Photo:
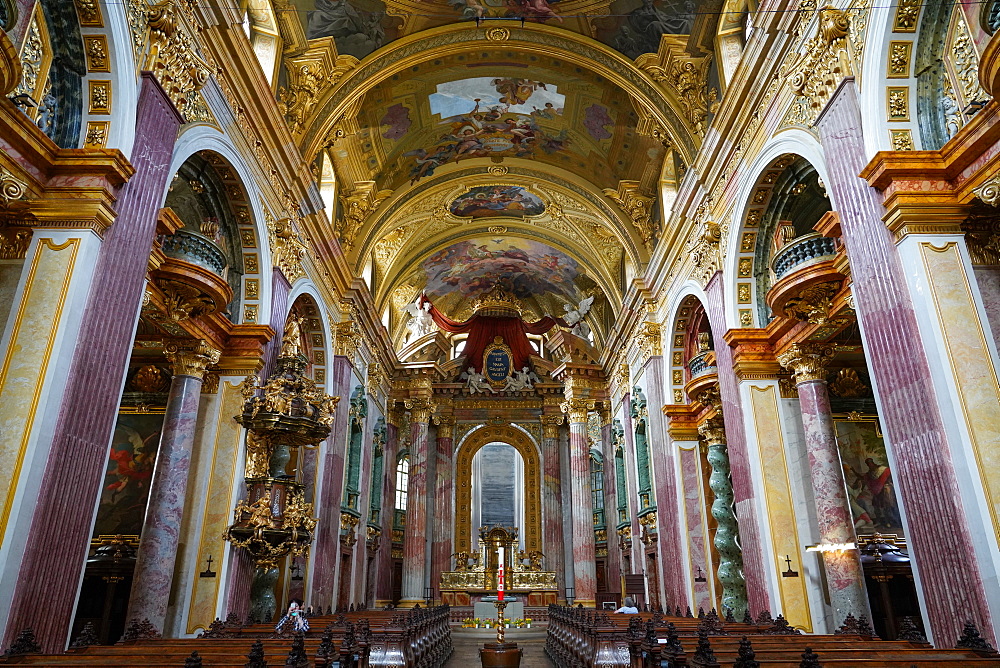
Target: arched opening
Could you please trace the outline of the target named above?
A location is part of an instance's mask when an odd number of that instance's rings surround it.
[[[522,528],[525,524],[524,459],[512,445],[499,441],[486,444],[473,456],[472,469],[472,526],[478,532],[479,527],[489,526],[513,527],[518,529],[518,544],[520,549],[524,549]]]

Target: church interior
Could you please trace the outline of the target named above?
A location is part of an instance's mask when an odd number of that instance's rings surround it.
[[[641,668],[675,666],[1000,666],[1000,118],[1000,0],[264,0],[0,0],[0,663],[46,666],[277,666],[437,668],[478,663],[483,643],[519,642],[525,666]]]

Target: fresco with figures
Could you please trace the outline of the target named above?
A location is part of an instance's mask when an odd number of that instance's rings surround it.
[[[836,420],[836,433],[856,531],[860,535],[875,533],[903,535],[903,531],[897,498],[883,438],[877,422],[860,420]]]
[[[433,254],[422,263],[427,281],[425,292],[432,299],[457,292],[466,298],[490,290],[496,282],[520,298],[547,293],[555,293],[573,301],[580,296],[575,282],[579,271],[577,262],[563,253],[545,244],[523,239],[474,238],[451,245]]]
[[[163,414],[119,414],[114,432],[93,535],[140,535],[144,518],[150,483],[157,452],[163,419]]]
[[[567,130],[556,122],[562,114],[565,97],[557,92],[555,87],[538,81],[508,77],[477,77],[439,84],[429,99],[430,109],[442,130],[432,145],[411,150],[403,154],[413,160],[409,174],[411,184],[434,173],[437,168],[449,162],[458,162],[464,159],[487,157],[493,158],[506,157],[532,158],[539,152],[550,154],[563,150],[569,142]]]
[[[352,169],[361,168],[364,179],[375,181],[380,188],[394,189],[443,177],[446,172],[469,169],[471,163],[506,160],[555,166],[605,188],[617,189],[619,181],[649,179],[644,167],[661,159],[665,149],[661,142],[637,132],[638,116],[627,95],[611,90],[611,82],[592,72],[585,72],[564,59],[521,53],[509,53],[488,47],[477,53],[473,63],[469,56],[447,55],[426,64],[416,65],[398,78],[391,77],[369,90],[357,114],[361,131],[338,141],[334,159],[343,160],[353,154]],[[631,159],[638,153],[648,158],[648,162]]]
[[[538,196],[519,186],[481,186],[472,188],[455,199],[449,207],[450,212],[456,216],[477,218],[492,217],[508,217],[521,218],[540,215],[545,212],[545,205]]]
[[[693,0],[599,0],[574,4],[570,11],[562,9],[567,0],[401,0],[293,0],[307,39],[334,37],[339,54],[363,58],[398,37],[438,25],[488,18],[507,18],[556,25],[598,39],[632,59],[644,53],[656,53],[663,34],[690,34],[697,10]],[[407,17],[405,23],[397,17]]]

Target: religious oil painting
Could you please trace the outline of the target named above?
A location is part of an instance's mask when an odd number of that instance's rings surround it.
[[[430,109],[442,130],[432,145],[405,152],[404,156],[412,159],[409,173],[411,185],[428,176],[444,164],[472,158],[494,158],[509,157],[532,158],[540,154],[552,154],[567,148],[569,134],[562,121],[565,97],[557,91],[555,86],[529,79],[505,77],[478,77],[439,84],[429,98]]]
[[[563,23],[565,19],[557,13],[558,0],[449,0],[449,4],[459,13],[462,18],[473,19],[488,17],[523,19],[527,21],[540,22],[545,22],[551,19],[558,23]]]
[[[398,20],[387,15],[385,6],[380,0],[294,0],[295,7],[303,23],[307,39],[333,37],[339,55],[349,55],[362,59],[396,37]]]
[[[877,420],[845,420],[837,419],[835,423],[838,443],[856,532],[860,535],[876,533],[903,535],[903,531],[895,487],[881,432]]]
[[[427,279],[426,293],[432,298],[456,292],[466,296],[476,295],[489,290],[496,282],[520,298],[552,292],[574,299],[577,295],[577,288],[573,282],[579,271],[577,262],[561,252],[545,244],[523,239],[475,238],[454,244],[435,253],[422,263]]]
[[[500,216],[505,217],[523,218],[527,216],[536,216],[545,212],[545,206],[538,196],[519,186],[479,186],[469,190],[454,200],[450,206],[450,212],[456,216],[479,218]]]
[[[163,414],[119,414],[115,428],[94,531],[94,535],[140,535],[163,421]]]

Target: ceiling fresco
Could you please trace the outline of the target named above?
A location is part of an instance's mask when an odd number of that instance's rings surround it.
[[[473,297],[490,290],[495,284],[500,284],[508,291],[523,299],[537,294],[554,293],[573,301],[579,297],[579,291],[574,282],[579,273],[579,267],[575,260],[549,245],[526,239],[504,238],[473,238],[453,244],[431,255],[422,264],[426,280],[425,290],[430,298],[445,296],[457,291],[462,297]]]
[[[334,159],[351,166],[351,171],[338,174],[349,181],[374,181],[380,189],[393,190],[418,183],[448,167],[454,167],[475,159],[523,159],[571,171],[598,190],[617,187],[620,180],[634,180],[653,186],[665,150],[660,142],[637,133],[638,117],[628,96],[612,82],[571,63],[534,54],[484,49],[472,54],[457,54],[411,67],[405,75],[393,75],[372,88],[359,106],[357,119],[359,132],[333,146]],[[535,78],[525,77],[529,70]]]
[[[294,0],[288,5],[298,13],[308,39],[334,37],[339,53],[362,58],[399,37],[444,24],[492,18],[510,18],[556,25],[596,39],[633,59],[644,53],[656,53],[662,34],[690,34],[698,9],[693,0],[384,0]]]
[[[504,217],[521,218],[540,215],[545,212],[545,205],[538,196],[519,186],[479,186],[465,192],[450,204],[449,210],[454,216],[479,218],[490,217]]]

